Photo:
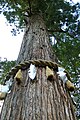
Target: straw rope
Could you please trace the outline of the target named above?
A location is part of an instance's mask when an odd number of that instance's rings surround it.
[[[10,77],[15,75],[19,69],[26,70],[24,69],[28,69],[31,63],[35,65],[36,66],[40,67],[44,67],[48,66],[49,67],[54,69],[52,70],[58,71],[58,67],[61,66],[55,62],[50,61],[46,60],[39,59],[37,60],[27,60],[23,62],[22,62],[14,67],[8,72],[4,81],[6,82],[7,81],[11,78]],[[70,78],[70,74],[69,76],[68,72],[66,72],[69,78]]]

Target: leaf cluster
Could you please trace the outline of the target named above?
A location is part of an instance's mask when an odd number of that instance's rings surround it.
[[[17,61],[0,61],[0,84],[4,83],[4,78],[5,80],[6,75],[11,69],[11,68],[15,66],[16,62]]]
[[[49,30],[54,28],[54,30],[60,31],[63,26],[66,25],[66,26],[65,30],[73,33],[74,31],[75,33],[76,25],[77,27],[76,23],[78,19],[79,15],[79,11],[80,5],[79,3],[75,4],[70,4],[70,3],[63,0],[25,0],[27,1],[23,0],[1,0],[0,3],[0,12],[4,14],[9,22],[10,23],[14,23],[17,28],[18,31],[20,27],[22,29],[24,26],[24,20],[26,15],[26,20],[28,16],[29,17],[34,14],[41,14],[43,17],[47,27],[48,30],[49,28]]]

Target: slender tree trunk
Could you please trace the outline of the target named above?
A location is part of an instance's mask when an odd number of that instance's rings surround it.
[[[16,81],[14,80],[12,88],[11,93],[7,94],[7,96],[4,103],[1,115],[1,120],[76,120],[73,109],[73,106],[70,98],[65,88],[65,86],[61,80],[59,80],[58,76],[55,72],[56,80],[51,81],[47,80],[46,73],[46,68],[42,67],[37,67],[37,72],[36,79],[33,81],[29,78],[28,73],[28,69],[22,71],[23,73],[23,80],[21,84],[22,85],[17,85]],[[22,43],[20,51],[17,62],[19,63],[25,60],[38,59],[49,60],[57,62],[56,59],[55,55],[53,52],[49,43],[49,39],[48,34],[46,30],[45,24],[41,16],[37,15],[35,15],[30,18],[29,23],[26,29]]]

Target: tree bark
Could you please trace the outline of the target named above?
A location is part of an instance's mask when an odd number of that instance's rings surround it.
[[[70,97],[68,93],[65,88],[65,84],[60,80],[56,72],[55,73],[56,80],[51,81],[47,80],[46,73],[46,68],[44,67],[37,67],[37,74],[35,79],[33,80],[30,79],[28,75],[28,69],[22,71],[23,75],[23,80],[21,84],[19,85],[18,86],[16,80],[14,80],[13,85],[11,91],[11,93],[7,94],[7,96],[5,100],[1,114],[1,120],[76,120],[75,114],[74,114],[72,102]],[[38,59],[49,60],[57,62],[56,56],[55,55],[53,51],[49,42],[49,38],[48,33],[46,30],[46,27],[44,22],[41,16],[37,15],[33,15],[30,19],[26,29],[25,32],[22,43],[20,51],[18,58],[17,63],[19,63],[25,60],[31,60]]]

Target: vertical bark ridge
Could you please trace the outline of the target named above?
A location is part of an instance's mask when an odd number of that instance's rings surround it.
[[[51,98],[50,100],[51,108],[52,118],[53,120],[57,120],[56,117],[55,104],[55,102],[53,96],[53,91],[51,87],[51,96],[50,94]]]
[[[68,100],[67,104],[69,107],[68,106],[69,116],[70,120],[73,120],[71,110],[70,105]]]
[[[75,120],[76,118],[74,111],[74,107],[71,99],[69,95],[71,93],[67,93],[68,101],[67,102],[67,106],[70,106],[68,107],[69,115],[71,120]]]
[[[32,86],[30,82],[29,94],[29,98],[28,101],[29,101],[27,109],[28,109],[28,118],[29,120],[32,119],[32,103],[33,105],[32,100],[32,87],[31,89]]]
[[[41,113],[41,82],[39,68],[38,71],[38,78],[37,89],[38,87],[37,92],[38,104],[38,108],[37,111],[38,109],[37,113],[39,115],[35,117],[41,120],[41,116],[42,118]]]
[[[57,115],[57,119],[60,119],[59,111],[60,113],[59,108],[59,98],[57,94],[57,90],[56,86],[57,88],[56,82],[55,80],[54,84],[55,94],[55,99],[56,109]]]
[[[63,102],[66,101],[66,97],[65,99],[66,95],[64,88],[63,90],[64,86],[63,87],[62,89],[62,83],[63,85],[62,81],[58,80],[58,84],[56,85],[58,85],[58,89],[60,96],[60,101],[61,111],[60,111],[63,117],[64,120],[65,118],[65,114]]]
[[[42,71],[42,111],[44,114],[42,119],[46,119],[45,120],[47,119],[47,102],[46,104],[47,100],[47,98],[46,100],[47,96],[46,90],[47,88],[47,82],[45,81],[47,81],[45,77],[44,78],[45,72],[45,68],[43,68]],[[46,109],[45,110],[45,108],[46,108]]]
[[[36,79],[35,88],[35,107],[34,105],[35,109],[35,113],[32,115],[35,116],[35,120],[39,120],[39,112],[38,114],[39,110],[38,108],[39,104],[38,106],[38,100],[37,89],[38,89],[37,86],[37,81]],[[37,69],[38,69],[38,68],[37,67]],[[33,118],[33,120],[34,120],[34,119]]]
[[[57,109],[55,109],[56,107],[56,99],[55,98],[56,96],[54,90],[55,92],[55,88],[54,85],[55,81],[53,81],[53,87],[52,91],[53,95],[52,93],[53,100],[53,104],[54,106],[53,107],[55,111],[55,112],[54,116],[56,120],[57,120]]]
[[[35,90],[36,82],[35,84],[33,83],[34,84],[33,87],[32,91],[33,91],[32,95],[33,99],[32,103],[33,101],[32,112],[32,119],[35,120],[36,118],[36,113],[35,115],[36,111],[35,107],[36,105],[36,88]]]
[[[26,110],[25,113],[25,117],[29,118],[28,117],[29,113],[28,115],[29,102],[29,94],[30,82],[28,78],[28,84],[27,88],[25,92],[25,104],[24,102],[25,110]]]
[[[41,117],[42,120],[43,118],[43,114],[44,112],[42,110],[42,68],[40,66],[40,95],[41,93],[40,98],[40,100],[41,104],[40,102],[41,107],[40,111]]]
[[[49,88],[48,91],[49,92],[48,95],[49,99],[47,99],[51,102],[50,103],[49,102],[50,106],[47,106],[51,108],[47,108],[50,109],[50,112],[51,116],[50,114],[51,118],[48,119],[52,120],[53,118],[53,112],[55,112],[51,110],[53,109],[50,107],[54,107],[51,105],[53,104],[51,100],[52,96],[51,92],[53,88],[52,89],[52,84],[49,80],[48,83],[49,86],[47,87]]]

